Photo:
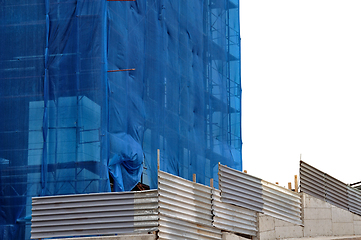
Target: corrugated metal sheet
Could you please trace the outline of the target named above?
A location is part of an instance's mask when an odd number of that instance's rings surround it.
[[[225,203],[221,201],[221,195],[219,190],[213,189],[212,202],[213,216],[214,214],[213,221],[213,226],[222,230],[243,234],[251,235],[252,236],[256,236],[257,232],[257,216],[255,211],[250,210],[236,206],[231,204]]]
[[[348,202],[347,189],[347,185],[336,179],[332,177],[325,173],[326,198],[326,201],[338,207],[348,210]]]
[[[325,173],[309,165],[302,161],[300,161],[300,187],[301,191],[320,199],[325,200],[326,196],[325,175]]]
[[[219,184],[221,192],[221,200],[226,203],[233,204],[237,206],[249,209],[254,211],[261,212],[263,208],[262,189],[262,180],[253,176],[241,172],[230,168],[223,165],[219,164]]]
[[[300,195],[280,186],[264,181],[262,181],[263,193],[263,199],[264,203],[263,210],[264,214],[286,221],[290,222],[295,224],[302,225],[301,214],[301,200]]]
[[[158,195],[157,190],[139,192],[105,193],[41,197],[33,198],[32,205],[32,222],[31,239],[78,236],[110,234],[135,233],[150,232],[158,229]]]
[[[350,211],[359,215],[361,215],[361,192],[358,190],[351,187],[348,187],[348,207],[349,211]]]
[[[212,212],[212,200],[211,196],[212,192],[211,188],[203,185],[188,181],[182,178],[160,171],[158,173],[159,212],[159,239],[221,239],[221,231],[213,227],[212,222],[213,217]]]
[[[348,200],[347,185],[325,173],[321,171],[302,161],[300,163],[300,183],[301,191],[330,203],[338,207],[348,210]]]

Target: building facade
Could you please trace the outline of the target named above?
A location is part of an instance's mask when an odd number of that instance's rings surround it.
[[[242,169],[240,58],[239,5],[238,0],[148,0],[144,1],[84,0],[2,0],[0,6],[0,107],[1,111],[0,132],[0,239],[30,239],[31,197],[38,196],[102,192],[111,191],[111,182],[115,191],[129,191],[140,181],[152,188],[157,188],[157,149],[160,153],[160,169],[190,180],[193,174],[197,174],[197,182],[208,185],[212,177],[217,185],[218,162],[238,170]]]

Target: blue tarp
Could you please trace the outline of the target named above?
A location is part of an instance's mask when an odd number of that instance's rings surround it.
[[[157,188],[157,148],[161,154],[160,169],[190,180],[195,172],[199,183],[209,184],[210,178],[214,178],[217,187],[217,172],[218,162],[239,170],[242,169],[240,59],[239,13],[238,0],[161,0],[129,1],[80,0],[0,0],[0,227],[0,239],[30,239],[31,197],[37,196],[102,192],[111,191],[110,182],[114,180],[114,191],[130,191],[140,180],[152,188]]]

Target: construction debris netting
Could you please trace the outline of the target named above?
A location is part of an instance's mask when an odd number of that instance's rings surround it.
[[[241,106],[239,13],[238,0],[148,0],[144,1],[66,0],[0,0],[0,107],[1,111],[0,132],[0,239],[30,239],[31,197],[39,196],[102,192],[110,191],[113,181],[115,191],[131,190],[139,181],[153,188],[157,188],[157,149],[160,149],[160,169],[188,179],[197,173],[197,182],[208,185],[210,178],[214,178],[217,187],[218,162],[241,171]]]

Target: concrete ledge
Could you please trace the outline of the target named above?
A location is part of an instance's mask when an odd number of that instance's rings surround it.
[[[357,236],[350,235],[346,236],[339,237],[331,236],[316,237],[306,238],[288,238],[288,240],[361,240],[361,235]]]
[[[226,232],[222,232],[222,240],[250,240],[246,238],[244,238],[242,237],[232,233]]]

